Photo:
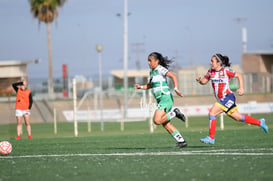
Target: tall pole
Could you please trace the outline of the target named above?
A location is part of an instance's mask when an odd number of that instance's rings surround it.
[[[77,137],[78,135],[78,124],[77,120],[78,122],[77,117],[77,94],[76,83],[76,79],[74,79],[72,80],[73,88],[73,105],[74,109],[73,113],[74,123],[74,136]]]
[[[96,47],[97,53],[98,51],[99,67],[99,89],[100,105],[100,117],[101,127],[101,131],[104,131],[104,127],[103,114],[103,95],[102,80],[102,54],[103,46],[101,44],[97,44]]]
[[[123,119],[125,120],[127,117],[128,99],[128,94],[127,96],[128,90],[128,79],[127,75],[128,67],[128,7],[127,0],[124,0],[124,30],[123,34],[124,46],[123,62],[124,74],[123,85],[124,83],[124,104]]]
[[[244,27],[242,27],[242,51],[243,53],[247,52],[247,29]]]
[[[49,66],[49,70],[48,85],[48,91],[49,99],[53,99],[54,90],[53,87],[53,77],[52,62],[52,55],[51,42],[51,38],[50,23],[47,23],[48,43],[48,52]]]
[[[242,45],[242,53],[245,53],[247,50],[247,31],[246,27],[241,26],[243,27],[241,27]],[[239,17],[234,20],[239,24],[240,24],[246,21],[248,19],[244,17]]]

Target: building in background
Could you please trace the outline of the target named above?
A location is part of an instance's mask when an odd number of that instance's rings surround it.
[[[245,87],[245,91],[248,93],[268,93],[273,91],[273,80],[272,76],[273,68],[273,52],[247,52],[242,54],[242,69],[244,73]]]
[[[243,52],[241,61],[243,66],[232,64],[231,68],[237,72],[242,74],[244,78],[244,88],[246,94],[259,93],[272,93],[273,89],[273,80],[272,76],[273,68],[273,52]],[[47,79],[42,80],[28,77],[27,68],[28,64],[34,63],[38,63],[38,60],[28,61],[19,61],[11,60],[9,61],[0,61],[0,95],[4,95],[14,93],[11,84],[22,79],[22,78],[29,79],[29,85],[32,91],[39,95],[40,98],[48,98],[45,96],[41,96],[47,94]],[[202,95],[209,95],[213,93],[210,83],[206,84],[207,88],[196,83],[195,78],[199,76],[204,76],[209,68],[209,66],[196,65],[194,66],[181,69],[176,68],[172,71],[177,75],[179,88],[185,96]],[[117,91],[123,91],[123,84],[124,70],[111,70],[111,78],[103,79],[104,90],[114,91],[112,88]],[[131,93],[135,83],[142,84],[147,84],[149,77],[149,69],[143,70],[128,70],[127,77],[128,75],[128,88]],[[81,95],[88,91],[92,91],[97,86],[96,81],[93,81],[92,78],[86,78],[83,76],[75,76],[77,82],[78,94]],[[55,80],[54,85],[54,89],[56,92],[56,97],[66,97],[61,94],[64,88],[67,89],[68,94],[71,90],[70,84],[71,80],[66,73],[66,80],[62,80],[61,78]],[[235,90],[239,87],[237,79],[231,79],[230,86],[231,90]],[[68,82],[64,86],[64,81]],[[171,84],[170,88],[174,88]]]
[[[28,76],[27,69],[28,64],[34,63],[38,63],[39,62],[38,60],[24,61],[8,60],[10,61],[0,61],[0,94],[10,94],[13,92],[12,83],[19,81],[22,79],[24,79],[28,80]]]
[[[148,81],[149,74],[149,70],[128,70],[127,74],[128,80],[128,85],[129,89],[132,89],[136,83],[141,84],[146,84]],[[113,78],[113,86],[114,86],[116,90],[123,90],[123,85],[124,71],[122,70],[113,70],[112,69],[111,74]]]

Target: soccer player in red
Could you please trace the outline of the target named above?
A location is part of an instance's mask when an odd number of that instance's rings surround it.
[[[214,54],[211,59],[211,67],[203,78],[199,77],[196,78],[196,81],[202,85],[207,84],[210,79],[212,84],[212,85],[217,102],[213,105],[209,112],[209,136],[204,138],[200,139],[201,142],[209,144],[214,144],[215,142],[216,117],[219,113],[225,112],[229,116],[235,120],[259,126],[267,133],[268,132],[268,128],[263,118],[259,120],[247,115],[241,114],[238,112],[238,108],[236,104],[236,100],[235,96],[229,87],[230,78],[237,78],[239,82],[239,88],[237,91],[240,96],[244,95],[243,80],[242,75],[236,72],[230,68],[230,64],[228,56],[223,56],[220,54]]]
[[[16,99],[16,110],[17,128],[17,140],[21,139],[20,134],[21,134],[22,126],[22,122],[23,118],[24,118],[27,131],[29,140],[30,139],[32,139],[31,133],[30,116],[30,110],[32,106],[33,101],[31,92],[28,88],[27,90],[27,82],[28,81],[24,80],[21,82],[13,83],[12,85],[17,94]]]

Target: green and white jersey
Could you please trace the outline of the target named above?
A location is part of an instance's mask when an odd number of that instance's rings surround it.
[[[170,94],[169,86],[167,84],[167,79],[166,75],[168,71],[169,70],[160,65],[158,65],[156,69],[150,71],[150,79],[149,84],[151,84],[153,93],[155,98],[158,99],[162,96],[160,95],[166,94],[164,95]]]

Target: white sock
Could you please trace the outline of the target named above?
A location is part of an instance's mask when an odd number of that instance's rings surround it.
[[[168,121],[170,120],[176,116],[175,112],[171,111],[167,113]]]
[[[184,142],[184,140],[182,136],[178,130],[176,130],[170,135],[172,135],[174,139],[178,142]]]

